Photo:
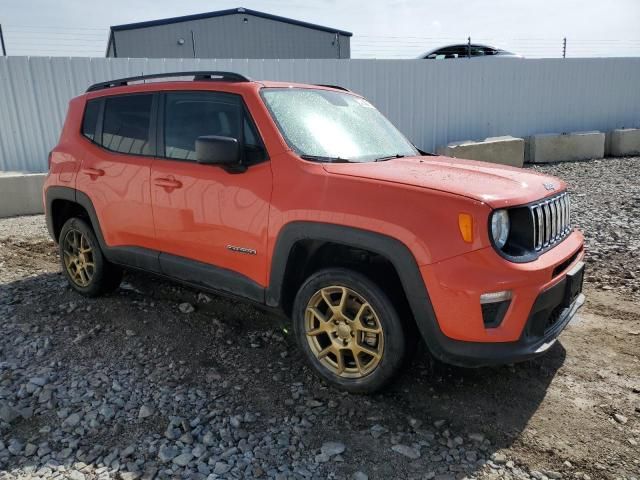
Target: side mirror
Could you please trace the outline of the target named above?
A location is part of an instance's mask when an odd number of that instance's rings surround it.
[[[196,139],[195,145],[196,157],[197,162],[201,164],[211,164],[225,166],[240,166],[240,149],[238,140],[236,138],[220,136],[201,136]]]

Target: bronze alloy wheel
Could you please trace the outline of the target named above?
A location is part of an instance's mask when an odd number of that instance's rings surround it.
[[[364,377],[374,371],[383,357],[384,345],[384,333],[377,314],[370,304],[363,296],[351,289],[341,286],[328,286],[319,290],[310,298],[305,311],[305,335],[311,351],[323,366],[340,377],[354,379]]]
[[[74,283],[81,287],[86,287],[90,284],[95,273],[95,266],[93,250],[86,236],[78,230],[73,229],[68,231],[63,240],[63,258],[65,267],[69,276]]]

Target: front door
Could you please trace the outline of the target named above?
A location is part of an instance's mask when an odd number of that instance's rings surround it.
[[[153,214],[156,232],[156,243],[164,273],[195,283],[261,300],[260,290],[266,285],[266,261],[267,227],[272,181],[271,165],[240,95],[207,91],[187,92],[167,92],[160,97],[159,134],[159,151],[152,164],[151,181]],[[241,173],[233,173],[219,166],[196,163],[195,141],[199,136],[213,135],[237,138],[241,144],[242,160],[249,168]]]

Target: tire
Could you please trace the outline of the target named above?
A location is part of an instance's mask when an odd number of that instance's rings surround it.
[[[296,295],[292,312],[292,319],[295,335],[300,347],[317,374],[327,382],[341,389],[354,393],[371,393],[381,389],[393,380],[402,366],[406,355],[406,331],[391,301],[379,286],[360,273],[341,268],[332,268],[316,272],[305,281]],[[341,359],[336,355],[339,350]]]
[[[70,285],[74,290],[87,297],[95,297],[116,290],[122,281],[122,269],[106,260],[91,226],[85,220],[78,218],[71,218],[63,225],[59,238],[59,253],[63,271]]]

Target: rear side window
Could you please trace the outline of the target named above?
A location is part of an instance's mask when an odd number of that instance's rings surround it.
[[[92,100],[87,102],[83,120],[82,129],[82,134],[86,137],[93,141],[95,140],[95,136],[97,123],[98,119],[100,105],[98,100]]]
[[[106,98],[102,135],[102,146],[110,150],[122,153],[141,155],[151,155],[153,151],[150,139],[150,134],[152,95],[144,94],[142,95],[130,95]]]
[[[195,143],[198,137],[211,135],[235,138],[244,143],[244,163],[249,164],[257,163],[265,158],[264,149],[252,123],[245,112],[241,100],[235,95],[216,92],[178,92],[166,94],[164,120],[164,157],[183,160],[196,160]]]

